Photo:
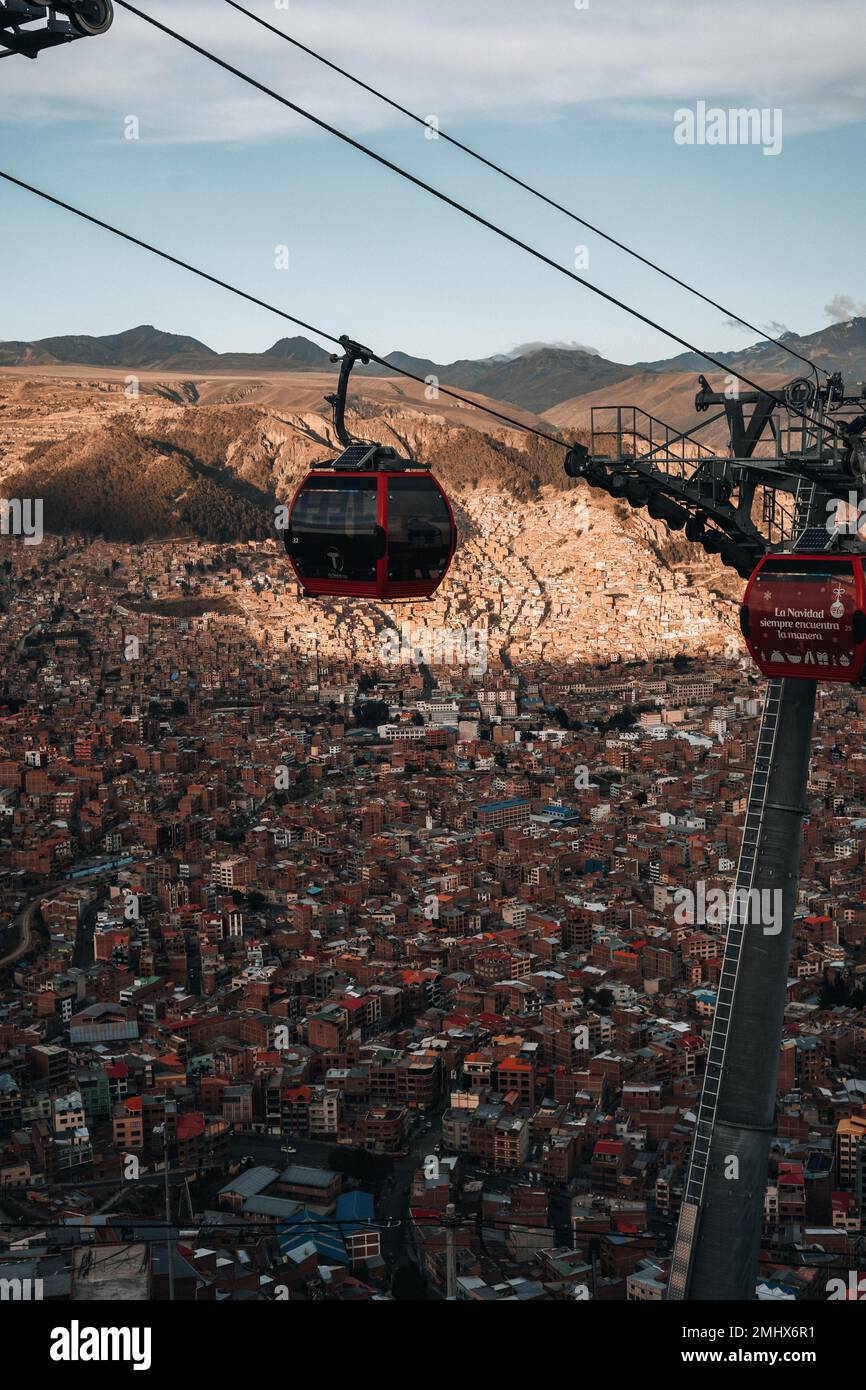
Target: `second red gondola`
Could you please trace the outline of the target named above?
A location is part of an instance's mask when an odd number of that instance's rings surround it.
[[[765,676],[851,683],[861,682],[866,666],[866,578],[862,554],[772,553],[763,557],[749,580],[741,610],[741,626],[751,657]]]

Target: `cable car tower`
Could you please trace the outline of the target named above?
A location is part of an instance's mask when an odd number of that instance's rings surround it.
[[[691,431],[675,431],[635,407],[594,407],[590,447],[575,445],[566,459],[566,472],[650,512],[750,580],[740,622],[750,653],[768,680],[725,939],[723,962],[666,1296],[671,1300],[754,1300],[770,1144],[775,1127],[775,1094],[797,886],[817,681],[860,681],[866,663],[866,546],[858,530],[859,504],[866,494],[866,388],[849,397],[838,373],[820,384],[817,373],[791,382],[783,391],[716,392],[702,376],[694,405],[699,413],[720,409]],[[704,445],[699,431],[722,419],[726,422],[731,450],[724,457]],[[781,903],[773,924],[760,921],[760,903]]]
[[[34,59],[45,49],[86,37],[97,36],[107,31],[113,22],[114,12],[111,0],[54,0],[49,4],[29,3],[29,0],[1,0],[0,5],[0,59],[18,54]],[[48,21],[39,27],[34,27],[40,20]]]

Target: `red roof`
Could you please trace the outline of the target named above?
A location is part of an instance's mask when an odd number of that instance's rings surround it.
[[[196,1137],[204,1133],[205,1125],[205,1117],[200,1111],[182,1115],[178,1118],[177,1127],[177,1140],[188,1140]]]
[[[442,1212],[434,1210],[416,1207],[410,1207],[410,1213],[414,1223],[421,1225],[441,1225],[443,1218]]]
[[[293,1103],[300,1102],[309,1103],[312,1093],[312,1087],[308,1086],[301,1086],[283,1092],[283,1099]]]
[[[600,1154],[613,1155],[617,1155],[621,1154],[623,1146],[621,1141],[612,1141],[598,1140],[594,1149],[594,1155]]]
[[[805,1180],[804,1164],[796,1162],[779,1163],[778,1179],[780,1186],[802,1186]]]
[[[857,1205],[855,1193],[837,1191],[832,1194],[831,1202],[833,1207],[842,1210],[856,1212]]]

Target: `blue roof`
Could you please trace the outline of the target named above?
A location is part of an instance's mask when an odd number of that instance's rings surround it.
[[[497,810],[526,805],[530,804],[527,798],[513,798],[504,800],[491,802],[487,801],[480,803],[479,810]]]
[[[281,1255],[286,1255],[309,1242],[314,1245],[318,1255],[327,1260],[348,1265],[350,1261],[346,1250],[341,1227],[321,1216],[302,1208],[291,1220],[277,1229],[277,1240]]]
[[[337,1201],[336,1212],[336,1218],[341,1222],[340,1229],[344,1236],[355,1232],[370,1223],[374,1217],[374,1201],[372,1195],[366,1192],[358,1191],[352,1191],[341,1194]],[[359,1223],[353,1226],[352,1222]]]

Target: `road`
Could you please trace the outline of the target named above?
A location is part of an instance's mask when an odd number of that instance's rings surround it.
[[[0,969],[13,964],[27,954],[33,947],[33,935],[36,911],[43,900],[70,886],[66,880],[60,879],[53,882],[33,898],[14,919],[19,933],[19,942],[13,949],[0,958]],[[73,963],[77,965],[92,963],[92,926],[96,907],[104,893],[88,905],[77,933]],[[106,875],[102,872],[76,881],[75,887],[91,884]],[[91,930],[85,930],[88,924]],[[88,959],[88,942],[90,954]]]
[[[32,949],[32,939],[36,913],[42,900],[57,891],[57,885],[53,884],[51,888],[44,891],[35,898],[20,912],[15,920],[19,935],[19,942],[12,950],[0,958],[0,968],[11,965],[27,954]]]

